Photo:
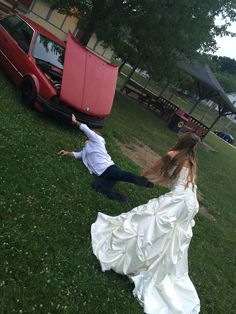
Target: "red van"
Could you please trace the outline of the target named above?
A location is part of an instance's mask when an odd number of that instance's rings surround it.
[[[118,72],[118,67],[109,63],[82,45],[68,32],[66,44],[44,28],[27,18],[21,15],[11,14],[0,19],[0,65],[15,83],[18,89],[17,93],[22,102],[27,105],[35,108],[40,111],[45,112],[55,117],[71,120],[71,114],[74,113],[79,120],[93,127],[102,127],[102,120],[110,114],[114,97]]]

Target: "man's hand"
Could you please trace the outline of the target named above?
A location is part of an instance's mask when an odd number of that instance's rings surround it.
[[[81,123],[77,120],[75,115],[73,114],[72,113],[71,120],[73,125],[79,126]]]
[[[61,151],[60,150],[58,154],[63,156],[67,156],[68,155],[68,151],[62,150]]]
[[[62,150],[61,151],[60,150],[58,154],[62,156],[65,156],[74,157],[73,153],[68,151]]]

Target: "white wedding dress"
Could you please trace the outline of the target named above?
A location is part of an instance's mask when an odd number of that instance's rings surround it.
[[[143,307],[146,314],[196,314],[200,312],[200,302],[195,288],[188,275],[188,249],[192,235],[192,229],[194,222],[193,218],[198,210],[198,203],[196,195],[196,185],[193,190],[192,185],[185,188],[188,171],[188,168],[183,167],[175,183],[172,187],[170,192],[157,198],[152,199],[146,204],[137,207],[129,212],[113,217],[99,213],[96,222],[92,224],[91,231],[93,252],[100,262],[103,272],[111,269],[118,273],[127,275],[133,282],[135,286],[133,292]]]

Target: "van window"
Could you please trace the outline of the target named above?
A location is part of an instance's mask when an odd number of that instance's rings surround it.
[[[25,22],[19,17],[15,15],[5,17],[0,23],[4,29],[8,32],[17,43],[20,47],[25,53],[28,53],[30,45],[32,40],[33,34],[33,29]]]

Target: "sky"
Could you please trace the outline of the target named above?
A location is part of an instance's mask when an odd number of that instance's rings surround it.
[[[216,40],[217,41],[217,45],[219,48],[214,54],[218,56],[225,56],[236,60],[236,37],[225,36],[223,37],[217,37]],[[228,29],[229,31],[234,32],[236,33],[236,22],[234,22]]]

